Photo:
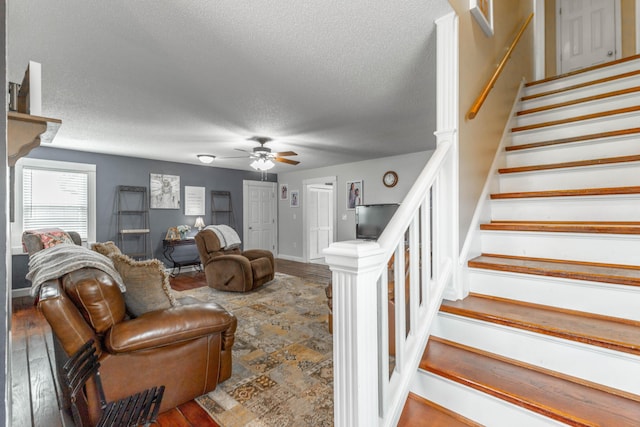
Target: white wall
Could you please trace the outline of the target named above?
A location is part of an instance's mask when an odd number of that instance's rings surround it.
[[[298,189],[300,200],[300,208],[291,208],[288,200],[279,200],[278,204],[279,238],[279,255],[296,259],[301,259],[303,255],[303,226],[302,207],[305,202],[303,198],[303,181],[316,178],[335,176],[337,180],[337,224],[337,241],[351,240],[355,238],[355,210],[346,210],[346,182],[357,180],[363,180],[363,204],[394,203],[401,202],[426,164],[433,151],[415,153],[314,169],[281,173],[277,174],[279,184],[288,184],[289,193]],[[385,171],[394,170],[399,176],[398,184],[392,188],[385,187],[382,182],[382,177]]]

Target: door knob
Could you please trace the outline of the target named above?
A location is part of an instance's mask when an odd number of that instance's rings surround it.
[[[607,54],[607,56],[612,56],[613,55],[613,51],[608,51]]]

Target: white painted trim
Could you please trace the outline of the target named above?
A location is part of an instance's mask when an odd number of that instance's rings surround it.
[[[635,40],[636,48],[635,52],[636,54],[640,54],[640,0],[635,0]]]
[[[283,254],[279,254],[278,253],[277,258],[285,260],[300,262],[304,263],[305,261],[303,257],[298,257],[290,255]]]
[[[302,246],[303,252],[302,256],[303,262],[309,262],[309,251],[308,244],[309,224],[308,217],[309,213],[307,200],[309,200],[308,195],[309,186],[316,184],[327,184],[331,182],[333,198],[334,209],[333,210],[333,242],[337,241],[338,207],[337,192],[337,176],[326,176],[328,177],[312,178],[303,180],[302,184],[303,188],[303,194],[302,213],[303,225]]]
[[[30,296],[30,286],[26,288],[12,289],[11,294],[11,298],[16,298]]]
[[[614,12],[615,32],[615,51],[613,60],[616,60],[622,58],[622,31],[621,8],[621,4],[620,0],[615,0],[614,5]]]
[[[534,80],[540,80],[545,78],[545,0],[534,0],[534,7],[533,5],[534,13]]]
[[[23,194],[22,188],[23,182],[23,169],[25,166],[30,167],[64,171],[83,172],[87,172],[88,182],[87,181],[88,191],[87,234],[86,242],[92,242],[96,241],[96,164],[70,162],[28,158],[23,157],[19,159],[15,166],[15,177],[14,186],[15,202],[14,206],[15,212],[14,222],[10,223],[11,237],[11,249],[13,255],[24,254],[21,240],[23,231],[22,226],[23,214],[22,210]]]

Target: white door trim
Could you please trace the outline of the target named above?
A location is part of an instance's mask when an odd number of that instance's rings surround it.
[[[636,47],[635,52],[636,54],[640,54],[640,0],[636,0],[635,3],[635,41]]]
[[[615,40],[615,50],[613,58],[611,60],[616,60],[621,58],[622,52],[622,44],[621,40],[622,36],[621,21],[621,5],[620,0],[614,0],[614,10]],[[556,74],[561,75],[561,56],[562,50],[561,39],[562,35],[561,20],[559,15],[561,0],[555,0],[556,31]],[[637,5],[640,0],[636,0],[636,5]],[[636,22],[636,28],[638,27],[637,20]],[[636,17],[638,13],[636,8]],[[636,37],[637,39],[637,32]]]
[[[534,80],[540,80],[545,78],[545,0],[534,0]]]
[[[244,242],[245,236],[248,236],[249,229],[248,228],[249,220],[248,213],[249,215],[248,202],[248,191],[249,185],[259,187],[271,188],[274,199],[277,191],[277,182],[243,180],[243,250],[244,248]],[[272,245],[273,249],[272,252],[275,257],[278,253],[278,228],[277,205],[275,198],[272,204],[272,210],[271,214],[274,221],[273,224],[273,231],[272,235],[273,240]]]
[[[302,202],[303,228],[303,240],[302,245],[304,262],[308,263],[309,259],[308,236],[310,227],[308,218],[309,212],[307,206],[306,200],[309,200],[308,189],[310,185],[317,184],[325,184],[333,186],[334,209],[333,210],[333,237],[334,243],[337,239],[337,176],[329,176],[327,177],[322,177],[303,180],[303,195]]]

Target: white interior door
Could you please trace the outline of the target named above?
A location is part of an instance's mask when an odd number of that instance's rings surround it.
[[[619,28],[616,17],[616,8],[619,2],[615,0],[557,0],[556,18],[558,25],[558,73],[565,73],[582,68],[614,60],[619,58],[617,43],[619,39]]]
[[[308,189],[308,215],[309,235],[308,239],[309,245],[308,252],[310,261],[317,260],[324,257],[322,253],[323,249],[327,248],[333,241],[334,229],[333,216],[333,186],[327,185],[310,185]]]
[[[268,250],[276,255],[276,239],[277,235],[276,224],[276,183],[256,181],[243,181],[243,232],[244,238],[243,247],[245,250],[250,249],[263,249]]]

